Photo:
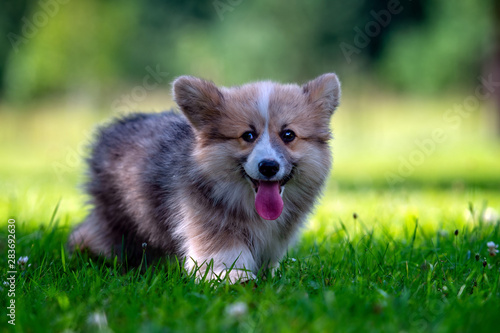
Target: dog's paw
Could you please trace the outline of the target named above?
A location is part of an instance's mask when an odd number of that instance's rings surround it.
[[[247,270],[239,269],[233,269],[229,270],[223,269],[219,271],[213,271],[207,274],[204,272],[197,272],[196,277],[196,282],[199,283],[203,281],[219,281],[221,282],[226,281],[231,284],[244,283],[257,279],[256,275],[251,272]]]
[[[256,275],[249,271],[245,270],[235,269],[230,270],[232,271],[227,272],[227,277],[228,281],[232,284],[241,283],[246,283],[252,280],[253,280],[257,279]]]

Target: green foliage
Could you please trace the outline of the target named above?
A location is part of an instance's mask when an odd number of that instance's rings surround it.
[[[61,4],[56,14],[52,16],[46,14],[47,20],[47,25],[37,25],[34,17],[39,13],[48,13],[39,6],[33,6],[32,12],[26,15],[34,31],[34,36],[21,45],[20,51],[11,53],[5,78],[6,82],[6,96],[15,100],[24,100],[45,95],[56,92],[67,92],[84,91],[95,94],[101,90],[105,92],[107,86],[117,83],[117,79],[123,74],[122,54],[128,37],[133,31],[135,18],[134,13],[136,9],[132,1],[87,1]]]
[[[398,88],[404,90],[428,93],[451,90],[480,83],[474,79],[480,74],[483,63],[492,47],[487,44],[493,37],[492,19],[489,15],[493,10],[491,2],[482,3],[479,7],[475,1],[461,1],[452,3],[444,0],[427,3],[428,23],[419,27],[412,26],[400,30],[392,39],[387,42],[387,48],[381,57],[380,66],[380,72],[381,76]]]
[[[388,9],[389,0],[362,0],[350,1],[348,6],[342,2],[325,0],[301,1],[197,1],[125,0],[72,2],[60,3],[56,0],[20,2],[17,6],[9,5],[1,14],[0,34],[15,34],[19,43],[4,39],[0,48],[0,75],[4,83],[0,90],[8,100],[22,103],[53,95],[73,95],[93,101],[101,101],[115,91],[122,91],[122,85],[133,85],[141,81],[146,73],[145,68],[159,66],[173,78],[181,74],[190,74],[208,78],[222,84],[232,84],[266,78],[284,81],[303,81],[323,72],[335,71],[346,76],[345,82],[355,85],[359,82],[365,83],[374,74],[377,82],[411,92],[440,93],[444,89],[460,89],[472,83],[491,51],[493,34],[492,1],[479,3],[470,0],[451,3],[444,1],[401,1],[402,12],[390,16],[390,24],[383,27],[352,55],[352,62],[347,60],[341,48],[342,42],[354,46],[358,29],[364,31],[370,22],[376,22],[373,13]],[[37,24],[39,16],[44,14],[47,20]],[[47,2],[57,7],[46,7]]]
[[[480,217],[471,224],[459,223],[453,215],[433,216],[439,224],[439,230],[423,226],[414,218],[409,219],[402,234],[395,234],[391,227],[392,221],[381,219],[374,213],[342,221],[332,216],[320,219],[320,224],[333,226],[329,232],[308,231],[282,262],[274,277],[252,281],[243,285],[229,285],[224,282],[195,282],[195,278],[181,269],[178,262],[166,262],[140,269],[127,269],[115,261],[94,260],[78,253],[71,256],[60,246],[65,243],[68,231],[64,220],[57,216],[53,222],[34,229],[32,221],[17,221],[17,254],[30,257],[24,271],[19,267],[16,288],[16,330],[21,332],[86,331],[143,332],[178,331],[182,332],[255,331],[323,332],[332,330],[347,331],[440,331],[486,332],[496,330],[500,300],[500,256],[489,257],[485,242],[500,242],[500,220],[487,221]],[[402,194],[394,191],[377,204],[384,205]],[[0,247],[5,249],[6,227],[0,230]],[[2,255],[0,262],[6,268],[6,258]],[[490,197],[499,203],[498,193]],[[341,200],[350,193],[340,193]],[[5,318],[0,325],[6,328]],[[453,235],[456,228],[459,236]]]

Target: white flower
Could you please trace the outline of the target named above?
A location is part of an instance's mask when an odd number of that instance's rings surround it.
[[[18,262],[18,266],[19,265],[21,270],[25,270],[26,266],[26,262],[27,263],[29,259],[28,256],[23,256],[19,258],[17,264]]]
[[[240,318],[247,314],[248,310],[248,306],[243,302],[237,302],[232,304],[231,304],[226,307],[225,311],[228,316],[235,318]]]
[[[7,287],[11,285],[10,284],[8,281],[3,281],[3,285]]]
[[[29,258],[27,257],[29,256],[22,256],[24,257],[20,257],[18,260],[18,264],[21,265],[25,265],[27,262]]]
[[[498,212],[494,209],[490,207],[487,207],[484,211],[482,215],[482,220],[485,222],[489,223],[493,223],[497,222],[500,218],[500,216]]]
[[[87,320],[87,324],[90,326],[94,326],[100,329],[105,329],[108,325],[106,314],[103,312],[95,312],[88,315]]]
[[[498,249],[499,245],[495,244],[495,243],[491,241],[487,243],[487,245],[490,257],[491,256],[495,256],[499,251]]]
[[[445,238],[449,236],[449,232],[446,230],[439,230],[438,233],[440,237]]]

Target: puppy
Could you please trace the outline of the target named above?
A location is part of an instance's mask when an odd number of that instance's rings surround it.
[[[330,118],[339,104],[340,84],[336,75],[331,73],[320,76],[302,86],[263,81],[230,88],[218,87],[212,82],[189,76],[181,76],[173,82],[173,96],[183,114],[172,112],[130,115],[100,129],[88,161],[89,178],[86,188],[91,200],[92,209],[87,218],[70,234],[69,247],[87,250],[96,255],[124,258],[131,264],[139,264],[145,246],[147,259],[171,256],[180,257],[188,271],[196,270],[198,278],[227,278],[232,283],[254,278],[261,269],[274,268],[294,239],[322,190],[331,168],[330,137]]]

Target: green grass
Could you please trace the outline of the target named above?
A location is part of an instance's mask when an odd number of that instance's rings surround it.
[[[66,240],[68,229],[57,224],[63,222],[57,217],[51,227],[46,224],[34,229],[18,224],[17,250],[20,255],[28,255],[31,265],[18,275],[16,295],[16,331],[21,332],[86,331],[96,331],[96,325],[89,319],[96,313],[106,317],[109,328],[115,332],[212,331],[374,331],[494,331],[497,326],[500,306],[500,256],[489,257],[485,242],[500,240],[500,224],[479,220],[462,223],[443,217],[437,220],[438,228],[434,230],[413,218],[406,221],[379,221],[377,216],[360,217],[356,221],[351,217],[343,221],[321,217],[318,222],[329,226],[321,232],[309,229],[281,263],[275,277],[242,285],[203,282],[198,284],[176,264],[161,263],[146,270],[124,270],[122,266],[113,262],[92,261],[80,255],[70,256],[61,246]],[[228,314],[228,309],[236,302],[244,302],[248,311],[238,316]],[[390,223],[400,224],[400,232],[392,230]],[[390,195],[396,200],[402,193],[395,192]],[[2,258],[2,267],[6,267],[6,261]],[[456,227],[459,235],[453,235]]]
[[[0,168],[0,282],[7,278],[7,218],[16,218],[16,257],[28,256],[30,266],[18,272],[16,284],[16,327],[8,325],[6,315],[7,287],[0,283],[3,309],[0,330],[19,332],[213,332],[227,331],[276,332],[318,332],[329,331],[352,332],[497,332],[500,309],[500,255],[489,257],[486,242],[500,243],[500,220],[487,215],[493,210],[500,211],[500,175],[498,171],[500,145],[491,132],[488,110],[479,110],[457,130],[446,130],[450,138],[397,186],[389,185],[384,175],[397,169],[398,157],[408,155],[414,148],[414,141],[424,138],[436,127],[442,127],[441,114],[452,102],[420,101],[378,98],[384,105],[369,99],[347,99],[333,123],[336,138],[334,142],[335,168],[321,203],[295,245],[291,247],[274,277],[234,286],[223,282],[197,282],[174,262],[128,270],[117,262],[96,261],[79,254],[70,256],[64,247],[70,229],[85,217],[84,196],[75,188],[82,180],[84,144],[93,124],[108,116],[85,113],[67,113],[58,109],[21,116],[9,110],[0,114],[0,120],[7,128],[1,132]],[[234,305],[243,309],[235,315]]]

